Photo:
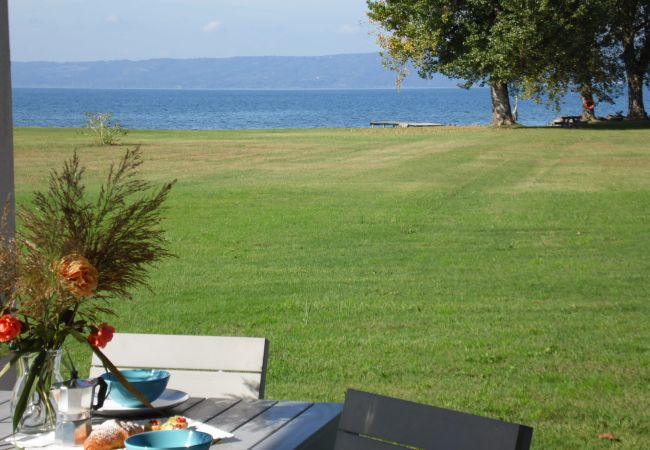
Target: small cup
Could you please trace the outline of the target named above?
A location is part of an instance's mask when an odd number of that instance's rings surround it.
[[[148,401],[152,402],[162,395],[166,388],[170,375],[168,371],[155,369],[130,369],[120,371],[125,378],[138,390],[139,390]],[[100,376],[105,380],[108,385],[108,397],[120,405],[126,407],[143,407],[144,405],[120,383],[113,373],[107,373]]]

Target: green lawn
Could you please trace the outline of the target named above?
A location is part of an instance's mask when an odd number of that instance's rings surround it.
[[[271,341],[267,394],[268,398],[342,401],[348,386],[534,426],[534,449],[650,449],[650,129],[498,129],[453,127],[430,129],[285,130],[265,131],[132,131],[122,142],[142,145],[146,161],[144,176],[156,181],[179,178],[168,203],[165,225],[172,250],[179,256],[151,270],[153,292],[139,291],[134,302],[114,301],[119,317],[110,319],[120,331],[265,336]],[[95,147],[78,130],[17,129],[15,135],[16,181],[19,201],[28,202],[32,190],[46,186],[46,174],[77,148],[88,168],[89,181],[121,154],[120,147]],[[600,441],[596,435],[611,430],[621,442]]]

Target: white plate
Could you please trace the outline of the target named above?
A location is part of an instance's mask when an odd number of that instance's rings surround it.
[[[104,402],[103,407],[95,412],[100,415],[109,416],[125,416],[142,414],[150,409],[146,407],[127,407],[119,404],[108,397]],[[152,405],[157,409],[167,409],[180,404],[188,400],[189,396],[187,393],[173,389],[166,389],[161,396],[152,402]]]

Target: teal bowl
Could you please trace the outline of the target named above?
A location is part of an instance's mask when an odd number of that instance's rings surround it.
[[[195,450],[205,450],[209,449],[212,443],[213,439],[211,435],[207,433],[185,429],[180,430],[166,430],[146,432],[134,435],[125,440],[126,450],[186,450],[190,449]]]
[[[170,375],[168,371],[153,369],[131,369],[121,371],[122,375],[137,389],[141,392],[148,401],[152,402],[162,395],[166,388]],[[108,383],[109,390],[108,398],[122,406],[135,408],[145,406],[123,386],[112,373],[106,373],[101,376]]]

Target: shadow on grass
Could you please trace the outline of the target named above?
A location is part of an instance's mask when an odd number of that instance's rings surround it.
[[[650,129],[650,119],[642,119],[630,120],[625,119],[621,120],[600,120],[596,122],[584,123],[574,126],[552,126],[548,125],[536,126],[523,126],[520,128],[529,129],[546,129],[569,130],[623,130]]]

